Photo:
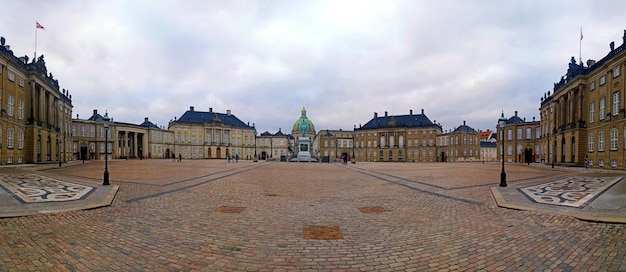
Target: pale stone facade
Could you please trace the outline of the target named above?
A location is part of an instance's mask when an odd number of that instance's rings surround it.
[[[69,133],[72,111],[72,101],[69,92],[60,89],[58,82],[47,70],[43,55],[29,63],[28,57],[15,57],[2,36],[0,44],[0,164],[13,164],[47,162],[51,163],[68,159],[71,140]]]

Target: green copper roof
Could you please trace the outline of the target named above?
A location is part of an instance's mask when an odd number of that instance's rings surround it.
[[[301,128],[302,120],[304,120],[306,124],[307,128],[307,133],[308,133],[316,134],[316,131],[314,125],[308,118],[306,115],[306,109],[303,107],[301,111],[301,116],[294,124],[292,129],[292,133],[294,131],[301,131]]]

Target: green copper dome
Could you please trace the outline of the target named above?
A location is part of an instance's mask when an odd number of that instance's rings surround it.
[[[301,130],[302,123],[304,119],[307,129],[307,134],[311,134],[315,136],[316,132],[314,125],[307,117],[305,108],[303,107],[301,112],[301,116],[294,124],[292,129],[292,133],[298,132],[302,131]],[[297,133],[298,136],[301,133]]]

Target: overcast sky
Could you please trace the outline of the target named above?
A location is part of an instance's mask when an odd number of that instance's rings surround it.
[[[194,105],[196,111],[215,111],[224,113],[228,110],[245,122],[255,123],[258,132],[290,131],[303,106],[318,131],[328,129],[351,129],[369,121],[375,112],[401,115],[424,110],[427,117],[440,123],[446,131],[466,123],[477,130],[494,129],[502,109],[509,118],[516,111],[528,120],[539,116],[540,99],[566,71],[571,57],[578,59],[581,26],[584,37],[582,41],[582,59],[600,59],[608,53],[611,40],[620,46],[626,24],[625,1],[420,1],[339,1],[290,0],[282,1],[163,1],[159,0],[33,1],[0,0],[0,33],[17,56],[27,55],[32,59],[35,48],[35,20],[46,28],[37,32],[37,55],[44,54],[48,70],[73,97],[73,117],[88,118],[94,108],[103,114],[106,109],[116,121],[140,124],[145,117],[162,127]]]

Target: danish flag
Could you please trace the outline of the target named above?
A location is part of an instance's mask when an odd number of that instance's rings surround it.
[[[45,30],[45,28],[40,24],[36,21],[36,28]]]

